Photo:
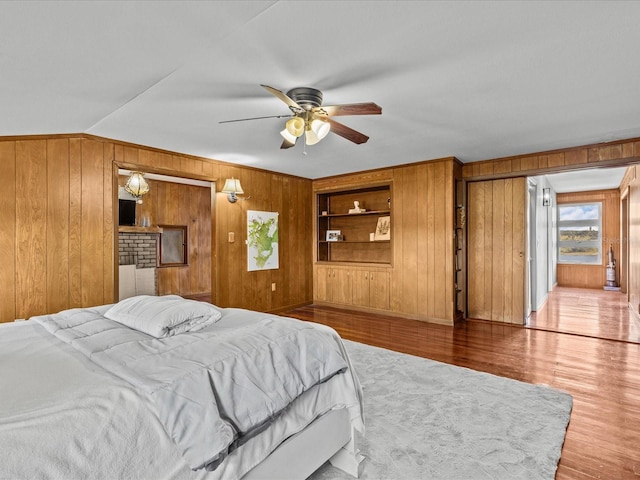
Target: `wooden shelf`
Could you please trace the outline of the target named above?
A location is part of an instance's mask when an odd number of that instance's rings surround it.
[[[316,197],[316,211],[317,217],[316,232],[317,262],[337,263],[342,262],[349,263],[390,265],[392,258],[392,246],[391,240],[382,240],[370,241],[370,234],[376,232],[379,217],[391,217],[391,185],[377,185],[377,186],[326,192],[317,192]],[[326,232],[330,230],[337,230],[346,239],[338,241],[326,241]],[[359,213],[348,213],[349,209],[355,208],[354,202],[358,202],[359,206],[367,211]]]
[[[163,231],[162,227],[154,226],[147,227],[131,226],[118,226],[118,233],[152,233],[161,234]]]
[[[323,215],[319,215],[320,218],[335,217],[353,217],[371,215],[382,215],[387,216],[391,214],[390,210],[374,210],[358,213],[351,213],[353,214],[345,213],[336,213]]]
[[[381,243],[390,243],[390,240],[378,240],[372,241],[368,240],[358,241],[351,241],[347,240],[333,241],[320,240],[319,243],[336,244],[362,243],[366,244]]]

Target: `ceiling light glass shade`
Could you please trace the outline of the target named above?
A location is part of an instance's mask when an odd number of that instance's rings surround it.
[[[220,193],[224,193],[231,194],[229,193],[241,194],[245,194],[238,179],[231,178],[226,180],[223,188]]]
[[[309,129],[305,131],[305,141],[307,145],[313,145],[317,144],[320,140],[320,139],[313,130]]]
[[[305,130],[305,122],[303,118],[299,117],[294,117],[286,122],[286,129],[289,133],[295,137],[301,137]]]
[[[316,118],[311,123],[311,129],[317,136],[320,141],[329,133],[330,129],[330,123]]]
[[[287,141],[292,144],[295,144],[297,139],[298,138],[293,135],[285,128],[280,133],[283,138]]]
[[[150,187],[144,178],[142,172],[131,172],[131,173],[124,187],[125,190],[132,195],[137,199],[137,203],[142,203],[142,197],[150,191]]]

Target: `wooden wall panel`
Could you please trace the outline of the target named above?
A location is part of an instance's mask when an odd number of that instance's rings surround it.
[[[2,181],[2,188],[0,188],[0,227],[0,321],[7,321],[17,318],[16,309],[16,187],[16,142],[0,142],[0,177]]]
[[[621,187],[628,188],[628,208],[629,212],[628,237],[628,249],[629,253],[628,264],[628,299],[630,308],[637,314],[640,314],[640,173],[638,165],[630,168],[628,175],[625,176],[625,181]]]
[[[69,252],[69,308],[75,308],[83,306],[82,295],[82,254],[81,256],[82,237],[82,138],[69,139]],[[58,162],[63,160],[52,158],[48,160],[52,167]]]
[[[504,179],[469,183],[467,200],[468,206],[468,261],[467,265],[468,281],[468,317],[510,323],[522,324],[524,318],[525,240],[526,179],[522,177],[511,179]]]
[[[117,195],[117,190],[114,190],[114,182],[117,180],[113,178],[114,145],[112,143],[102,142],[103,148],[103,160],[102,164],[103,170],[103,230],[102,234],[103,242],[103,290],[102,303],[111,303],[117,301],[118,297],[115,292],[116,272],[114,266],[117,262],[118,255],[117,244],[117,226],[115,222],[116,215],[113,200]]]
[[[16,146],[16,246],[16,315],[22,319],[32,315],[46,313],[46,217],[47,195],[46,183],[47,173],[46,140],[36,140],[32,141],[17,141]]]
[[[69,174],[69,139],[51,139],[46,141],[47,145],[47,163],[52,159],[58,159],[47,170],[47,182],[46,186],[47,198],[46,237],[46,271],[47,275],[46,292],[47,312],[53,312],[63,310],[69,305],[69,204],[70,197]]]
[[[103,256],[105,255],[103,238],[104,232],[104,190],[103,147],[102,142],[87,139],[83,139],[81,147],[82,156],[81,205],[81,273],[82,283],[81,290],[82,305],[98,305],[104,303],[104,267]]]
[[[525,297],[524,293],[525,287],[526,238],[526,228],[527,190],[526,179],[523,177],[513,178],[512,187],[513,189],[511,197],[513,204],[513,217],[511,221],[512,228],[511,233],[513,239],[511,251],[511,262],[513,266],[511,281],[513,286],[511,306],[511,322],[517,324],[523,324],[525,312]],[[505,308],[509,307],[505,302]]]
[[[557,282],[559,286],[583,288],[602,288],[606,282],[606,268],[607,258],[606,253],[612,244],[614,252],[614,256],[618,261],[620,258],[620,191],[616,190],[603,190],[591,192],[561,193],[557,194],[557,203],[562,204],[586,202],[603,202],[602,235],[603,240],[602,247],[603,258],[600,265],[585,265],[557,264]],[[619,278],[619,265],[616,265],[616,277]]]
[[[390,278],[389,289],[390,295],[389,310],[400,316],[453,325],[455,312],[454,275],[454,169],[457,161],[453,158],[447,158],[396,167],[392,169],[382,169],[336,177],[331,177],[314,181],[313,186],[315,192],[361,188],[379,184],[391,184],[392,198],[392,255],[390,273],[384,279]],[[326,268],[320,264],[316,268],[315,298],[326,301],[328,297],[325,284]]]
[[[583,168],[592,168],[600,166],[622,166],[640,162],[640,139],[634,138],[593,145],[576,147],[558,150],[476,162],[464,164],[463,169],[463,178],[475,180],[528,175],[530,176],[561,171],[573,170]]]
[[[443,323],[453,324],[453,301],[453,181],[452,176],[453,158],[395,168],[393,187],[393,224],[394,260],[391,285],[391,309],[401,314]]]
[[[426,315],[433,316],[434,306],[436,278],[433,274],[433,269],[435,258],[434,246],[435,242],[435,212],[433,208],[416,209],[416,232],[418,236],[422,233],[423,241],[418,242],[416,237],[417,248],[416,253],[416,267],[419,274],[417,280],[417,308],[415,313],[422,312]],[[425,164],[416,167],[415,179],[417,183],[424,192],[427,205],[433,205],[435,201],[433,166]]]
[[[311,180],[282,175],[100,138],[79,134],[0,139],[0,174],[3,178],[3,188],[0,194],[0,220],[3,224],[0,234],[0,322],[68,308],[102,304],[114,301],[117,275],[116,234],[114,224],[114,164],[126,168],[137,166],[158,173],[214,181],[231,177],[239,178],[250,199],[233,204],[228,203],[224,194],[209,192],[208,197],[188,198],[188,222],[192,223],[194,214],[207,206],[211,212],[209,221],[197,226],[198,243],[192,245],[201,261],[197,269],[179,274],[174,284],[181,288],[209,277],[214,298],[219,305],[278,311],[309,303],[312,299]],[[248,272],[246,258],[246,213],[247,209],[287,212],[280,238],[280,250],[288,253],[281,258],[279,271]],[[186,203],[186,195],[178,193],[176,197],[165,197],[169,205],[177,198]],[[206,235],[215,247],[206,249],[200,242]],[[228,243],[228,232],[236,233],[235,243]],[[270,290],[273,280],[277,283],[276,293]]]
[[[400,188],[394,188],[394,194],[402,196],[402,210],[398,219],[394,210],[392,219],[394,223],[392,233],[400,227],[403,233],[400,246],[401,248],[400,269],[393,271],[402,275],[394,275],[394,291],[392,295],[402,299],[400,308],[403,313],[411,315],[418,315],[419,279],[428,276],[430,266],[421,270],[419,278],[418,272],[418,253],[419,235],[417,218],[422,210],[417,198],[424,198],[427,192],[423,185],[419,190],[417,171],[418,167],[413,166],[400,169],[398,177]]]

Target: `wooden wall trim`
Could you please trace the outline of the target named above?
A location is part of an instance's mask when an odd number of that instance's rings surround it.
[[[579,170],[588,168],[609,167],[630,165],[640,162],[640,138],[633,138],[624,140],[569,148],[501,158],[463,164],[463,177],[467,180],[485,180],[518,176],[533,176],[546,173],[554,173]]]

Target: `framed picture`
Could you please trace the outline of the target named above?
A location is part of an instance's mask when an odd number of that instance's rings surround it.
[[[247,210],[247,251],[248,271],[279,269],[279,243],[278,212],[270,212]]]
[[[383,217],[379,217],[377,221],[377,225],[376,230],[374,234],[374,241],[386,240],[390,240],[391,230],[390,216],[385,216]]]
[[[326,235],[326,241],[339,241],[341,238],[341,231],[339,230],[327,230]]]

